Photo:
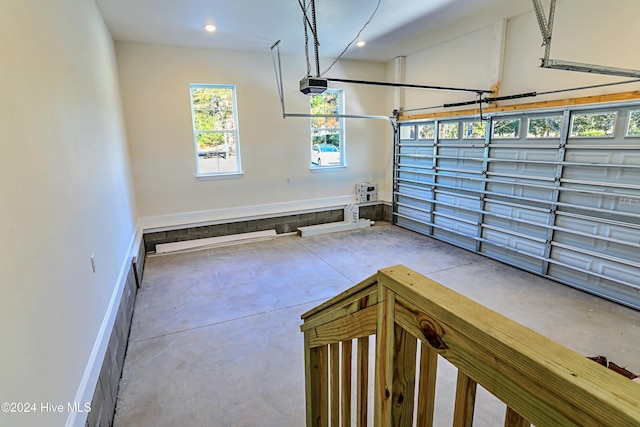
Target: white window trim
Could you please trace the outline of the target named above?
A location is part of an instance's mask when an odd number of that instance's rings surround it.
[[[192,129],[193,135],[196,176],[199,179],[210,179],[235,177],[243,175],[241,157],[239,130],[237,94],[236,84],[189,84],[189,89]],[[234,127],[233,131],[220,131],[234,134],[235,147],[237,167],[236,171],[226,172],[209,172],[205,173],[200,171],[200,164],[198,156],[199,147],[197,137],[197,132],[195,125],[193,105],[193,101],[191,91],[194,88],[216,88],[231,89],[232,93],[232,99],[234,123]]]
[[[341,165],[335,165],[321,166],[315,165],[311,162],[311,158],[309,158],[310,170],[313,172],[318,172],[345,169],[347,168],[346,143],[345,120],[344,118],[339,118],[340,128],[339,136],[340,138],[340,145]],[[345,90],[341,89],[327,89],[327,92],[337,92],[342,94],[339,97],[339,114],[345,114]],[[310,118],[310,142],[313,142],[313,129],[322,129],[324,128],[315,128],[311,125],[312,121]]]

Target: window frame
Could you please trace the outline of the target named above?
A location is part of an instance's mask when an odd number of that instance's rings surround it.
[[[235,84],[215,84],[189,83],[189,89],[190,105],[192,120],[191,119],[193,136],[195,161],[196,161],[196,177],[203,178],[236,175],[242,175],[240,148],[237,95],[237,89]],[[196,129],[195,110],[193,99],[193,89],[226,89],[231,91],[231,106],[233,121],[233,129],[224,129],[202,130]],[[200,150],[198,138],[198,135],[203,133],[216,133],[231,134],[234,140],[233,144],[228,148],[233,150],[236,160],[235,165],[235,169],[226,171],[203,172],[201,168]],[[231,150],[227,150],[227,157],[223,157],[224,160],[228,160]],[[213,155],[219,159],[222,157]]]
[[[562,137],[562,129],[564,117],[563,117],[562,113],[553,112],[548,114],[531,117],[528,118],[526,125],[526,132],[525,139],[530,140],[549,140],[558,139]],[[542,136],[538,136],[530,133],[531,125],[532,120],[538,120],[559,119],[560,119],[558,126],[557,135]]]
[[[500,118],[497,120],[492,120],[491,125],[491,140],[515,140],[520,139],[522,128],[523,120],[519,117],[516,118]],[[496,134],[496,126],[498,122],[516,122],[518,123],[513,136],[504,136]],[[528,127],[528,121],[527,124]]]
[[[438,122],[438,127],[437,132],[438,140],[451,141],[460,140],[461,132],[461,122],[456,120],[457,121],[446,121]],[[449,126],[452,130],[455,129],[455,136],[443,136],[446,132],[443,131]]]
[[[570,122],[569,127],[568,138],[576,139],[577,138],[585,138],[589,139],[604,138],[611,139],[615,137],[616,127],[618,123],[618,115],[616,111],[603,110],[605,111],[599,111],[584,113],[576,112],[571,114]],[[613,121],[611,127],[611,132],[603,135],[583,135],[576,133],[575,126],[575,121],[576,117],[582,117],[603,116],[606,115],[613,115]]]
[[[322,128],[314,126],[313,117],[311,117],[309,121],[310,131],[310,152],[309,159],[310,169],[313,171],[334,169],[347,167],[346,154],[345,121],[344,117],[338,117],[338,129],[340,160],[340,164],[320,165],[313,163],[311,153],[315,144],[313,140],[314,130],[334,130],[337,128]],[[311,101],[315,96],[323,96],[327,93],[338,93],[338,115],[345,115],[345,89],[328,89],[320,94],[316,94],[311,97],[309,101],[309,106],[311,114],[314,114],[312,110]]]
[[[638,133],[630,133],[631,128],[633,124],[633,120],[632,116],[636,113],[640,116],[640,110],[636,109],[630,109],[628,113],[628,119],[626,128],[625,133],[625,137],[633,138],[637,138],[640,137],[640,130],[639,128]]]
[[[487,124],[486,120],[471,120],[467,121],[462,121],[462,140],[482,140],[486,139],[487,129]],[[474,136],[474,130],[473,128],[475,124],[479,124],[482,129],[482,134],[477,134],[477,136]],[[471,134],[469,133],[471,130]]]
[[[422,124],[417,126],[417,131],[416,133],[417,139],[422,140],[426,140],[428,141],[435,140],[436,133],[435,122],[430,122],[432,123]],[[431,128],[431,130],[429,131],[423,131],[424,128]],[[422,136],[425,135],[424,137]]]

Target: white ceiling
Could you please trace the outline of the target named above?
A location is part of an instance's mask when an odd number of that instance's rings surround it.
[[[96,0],[115,41],[151,43],[198,47],[209,47],[267,52],[274,42],[281,39],[281,52],[304,54],[304,37],[301,8],[297,0]],[[449,28],[457,21],[467,22],[468,32],[488,25],[497,19],[512,17],[533,9],[530,0],[381,0],[381,4],[376,14],[361,36],[367,43],[363,49],[354,45],[345,53],[344,58],[379,61],[389,61],[395,57],[412,53],[423,45],[417,42],[420,36]],[[378,0],[316,0],[317,20],[321,57],[336,57],[356,35],[375,9]],[[208,33],[203,30],[204,23],[215,23],[217,32]],[[466,30],[464,24],[460,31]]]

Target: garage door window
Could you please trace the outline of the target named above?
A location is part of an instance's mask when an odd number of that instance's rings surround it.
[[[477,121],[473,122],[464,122],[463,127],[464,131],[463,136],[464,139],[484,139],[486,135],[486,122],[482,121]]]
[[[426,125],[420,125],[419,128],[419,139],[434,139],[435,137],[435,127],[433,123]]]
[[[628,136],[633,136],[635,137],[640,136],[640,110],[632,110],[630,112],[629,121],[626,134]]]
[[[498,139],[515,139],[519,138],[521,121],[520,119],[513,119],[511,120],[497,120],[493,122],[493,138]]]
[[[459,122],[453,123],[439,123],[439,139],[458,139],[459,129]]]
[[[616,112],[602,112],[603,113],[576,114],[572,115],[571,137],[613,137],[616,118]]]
[[[562,118],[561,114],[556,116],[541,117],[535,118],[530,118],[528,122],[528,127],[527,138],[560,138],[562,123]]]

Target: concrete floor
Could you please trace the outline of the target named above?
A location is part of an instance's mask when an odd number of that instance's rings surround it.
[[[270,241],[147,258],[142,286],[138,292],[131,332],[116,408],[114,426],[304,426],[304,372],[303,337],[299,330],[301,314],[384,267],[403,264],[585,355],[603,355],[635,372],[640,372],[640,313],[630,309],[513,268],[464,250],[385,223],[377,223],[373,228],[304,238],[293,235],[282,236]],[[436,399],[437,426],[451,425],[455,379],[455,369],[441,358]],[[476,427],[503,425],[503,406],[486,393],[480,393],[476,408]]]

